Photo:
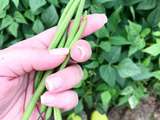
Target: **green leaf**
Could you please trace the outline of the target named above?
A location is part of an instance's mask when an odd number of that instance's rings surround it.
[[[130,59],[128,58],[126,58],[122,60],[119,64],[117,68],[117,69],[119,73],[122,78],[126,78],[134,76],[140,73],[141,71],[139,67]]]
[[[112,97],[110,93],[108,91],[104,91],[106,92],[101,93],[101,98],[102,104],[106,106],[108,103],[109,105],[109,101],[110,102]]]
[[[111,46],[110,42],[104,41],[102,41],[99,46],[100,48],[106,52],[109,52],[111,50]]]
[[[5,17],[6,16],[6,12],[7,11],[3,10],[1,11],[0,12],[0,19]]]
[[[89,69],[94,69],[98,67],[99,65],[100,64],[96,61],[93,61],[89,63],[84,66]]]
[[[15,37],[17,37],[18,29],[18,25],[19,27],[18,23],[14,22],[12,22],[12,24],[8,27],[8,31]]]
[[[107,83],[111,86],[113,86],[111,87],[115,86],[116,80],[116,72],[114,68],[108,65],[104,65],[100,66],[100,70],[99,68],[101,78]]]
[[[121,19],[120,16],[120,12],[122,11],[122,7],[120,6],[119,8],[115,10],[109,18],[107,26],[108,30],[109,31],[114,32],[116,30],[119,23]]]
[[[78,104],[75,108],[74,110],[76,114],[77,112],[77,114],[82,112],[84,107],[83,106],[82,100],[80,100]]]
[[[18,8],[19,2],[19,0],[12,0],[12,1],[17,8]]]
[[[126,88],[122,90],[121,95],[127,96],[125,95],[131,95],[133,93],[134,89],[132,86],[127,86]]]
[[[137,108],[135,107],[139,104],[139,100],[135,97],[137,96],[132,95],[134,96],[129,97],[128,101],[131,108],[132,109]]]
[[[102,4],[113,1],[114,0],[95,0],[96,3],[101,4]]]
[[[1,11],[9,5],[9,0],[0,0],[0,6],[1,4],[0,11]]]
[[[125,37],[119,36],[114,36],[110,38],[112,44],[115,45],[127,45],[131,43],[124,38]]]
[[[112,49],[108,52],[102,52],[102,57],[110,63],[112,63],[110,64],[118,62],[121,54],[121,48],[122,47],[114,46],[110,48]]]
[[[130,47],[129,50],[129,56],[133,55],[133,54],[142,49],[145,47],[145,42],[143,38],[140,38],[140,36],[137,36],[133,42],[132,42]]]
[[[139,35],[142,30],[142,26],[136,23],[129,21],[129,25],[125,27],[125,29],[127,33],[128,41],[129,41],[133,42],[135,39],[135,37],[139,36]]]
[[[37,10],[46,4],[46,1],[44,0],[29,0],[29,5],[31,9],[31,10],[33,13],[37,12]]]
[[[43,11],[41,17],[44,24],[48,27],[50,27],[56,24],[59,18],[58,14],[55,7],[52,5],[51,5]]]
[[[136,4],[144,0],[123,0],[123,4],[129,6]]]
[[[156,4],[156,0],[144,0],[142,1],[138,4],[138,5],[136,9],[141,10],[149,10],[155,8]]]
[[[44,31],[44,26],[40,20],[38,18],[34,23],[32,28],[35,33],[39,33],[43,31]]]
[[[111,95],[108,91],[104,91],[106,92],[101,93],[101,99],[104,111],[105,110],[106,112],[107,107],[111,101],[112,96]]]
[[[160,44],[158,42],[157,44],[153,44],[150,46],[144,49],[143,52],[147,53],[153,56],[156,56],[160,54]]]
[[[159,70],[157,71],[152,72],[153,76],[154,77],[159,80],[160,80],[160,71]]]
[[[96,37],[100,38],[104,38],[109,36],[109,34],[105,26],[103,27],[99,30],[96,32],[95,33]]]
[[[91,12],[94,13],[105,13],[105,9],[104,6],[103,6],[99,4],[94,4],[92,5],[91,6]]]
[[[160,11],[159,13],[160,9],[160,7],[158,4],[157,7],[151,12],[147,18],[147,20],[153,28],[155,26],[159,23],[160,19]]]
[[[132,77],[134,81],[135,80],[138,81],[143,80],[147,80],[152,77],[152,74],[149,69],[142,65],[139,65],[139,67],[141,70],[142,71],[138,74]]]
[[[24,14],[25,17],[34,22],[35,18],[35,17],[30,10],[27,10]]]
[[[15,18],[16,22],[21,23],[25,23],[26,25],[27,22],[25,18],[23,16],[19,11],[16,11],[14,14],[14,20]]]
[[[7,15],[2,21],[0,28],[0,30],[1,30],[7,27],[13,22],[13,18],[11,16]]]

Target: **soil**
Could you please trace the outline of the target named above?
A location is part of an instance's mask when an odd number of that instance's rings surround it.
[[[147,100],[143,101],[142,102],[137,108],[133,110],[126,108],[112,108],[109,113],[109,120],[160,120],[160,101],[158,102],[155,97],[149,97]]]

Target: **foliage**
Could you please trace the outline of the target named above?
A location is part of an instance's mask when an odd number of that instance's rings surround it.
[[[107,24],[93,35],[89,36],[86,38],[90,43],[93,50],[93,54],[91,60],[82,65],[85,70],[85,78],[75,89],[78,93],[80,97],[80,102],[74,110],[67,112],[64,116],[74,112],[82,117],[84,117],[85,112],[92,111],[95,109],[102,113],[107,112],[111,106],[128,106],[133,109],[139,104],[142,99],[145,99],[153,90],[155,95],[160,96],[160,73],[159,69],[160,41],[160,0],[86,0],[85,8],[91,13],[106,13],[109,19]],[[0,0],[1,5],[0,12],[0,47],[4,48],[19,41],[39,33],[57,24],[61,12],[68,1],[69,0],[22,0],[24,1],[16,0]]]

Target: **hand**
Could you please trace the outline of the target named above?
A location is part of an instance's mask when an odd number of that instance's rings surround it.
[[[33,37],[18,43],[14,45],[0,51],[0,86],[1,84],[0,91],[0,120],[12,120],[14,117],[14,120],[21,120],[25,108],[33,93],[33,87],[35,71],[43,71],[55,68],[61,64],[64,60],[69,51],[69,50],[65,48],[61,48],[55,49],[48,51],[48,47],[53,37],[57,27],[53,27]],[[73,90],[69,90],[79,83],[83,76],[82,70],[80,66],[76,64],[71,65],[63,70],[57,72],[47,77],[45,82],[47,90],[41,97],[41,103],[48,106],[53,107],[57,107],[64,110],[69,110],[76,106],[78,102],[78,96]],[[91,55],[91,48],[88,42],[84,40],[80,40],[74,44],[71,50],[71,56],[73,60],[79,62],[83,62],[89,59]],[[94,14],[88,16],[88,20],[87,25],[82,37],[86,36],[94,32],[102,27],[107,21],[106,15],[101,14]],[[35,120],[38,114],[36,108],[32,115],[31,120]]]

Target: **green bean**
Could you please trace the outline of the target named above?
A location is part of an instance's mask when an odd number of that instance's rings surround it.
[[[69,33],[66,45],[65,46],[65,47],[69,46],[69,45],[73,39],[78,30],[80,23],[81,17],[83,12],[85,1],[86,0],[81,0],[77,13],[75,19],[73,21],[73,26],[69,32]]]
[[[52,111],[53,113],[52,108],[48,107],[47,111],[45,115],[45,120],[49,120],[52,115]]]
[[[65,31],[67,28],[71,20],[71,19],[73,16],[77,7],[78,7],[80,0],[74,0],[74,1],[71,7],[68,12],[68,13],[65,17],[62,23],[58,26],[57,31],[54,37],[54,38],[51,43],[49,47],[49,49],[51,49],[56,48]]]
[[[36,72],[34,85],[35,90],[36,90],[43,76],[43,73],[45,72]]]

